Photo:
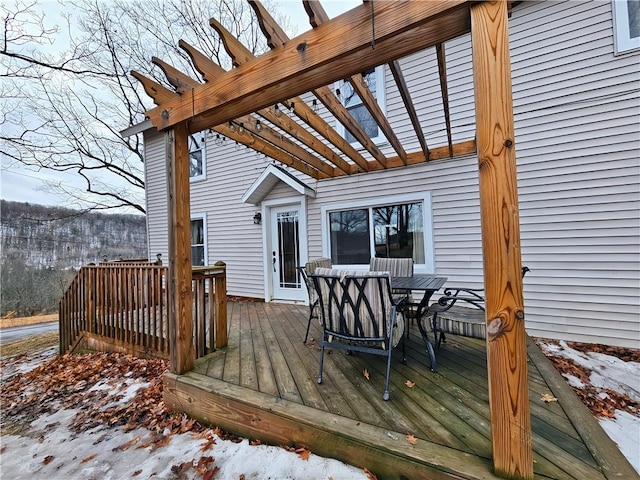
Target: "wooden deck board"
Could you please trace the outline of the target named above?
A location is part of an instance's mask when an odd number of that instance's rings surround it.
[[[250,320],[251,328],[251,338],[253,342],[253,349],[255,357],[255,362],[258,384],[258,390],[270,395],[277,396],[278,392],[277,382],[273,370],[270,358],[269,357],[265,339],[263,332],[260,312],[257,310],[255,302],[247,302],[248,316]]]
[[[491,449],[485,341],[451,335],[438,353],[439,371],[433,373],[419,334],[413,326],[407,345],[407,365],[402,365],[400,349],[392,358],[391,399],[382,401],[386,361],[384,357],[364,354],[348,355],[338,348],[325,355],[324,384],[317,385],[320,330],[316,321],[312,321],[309,343],[303,344],[308,312],[307,306],[231,302],[229,312],[229,346],[198,361],[193,374],[172,377],[167,401],[190,409],[201,418],[210,420],[241,435],[260,438],[265,441],[309,446],[314,452],[371,468],[381,478],[423,478],[429,471],[429,478],[494,478],[491,472]],[[529,361],[529,390],[536,479],[616,479],[612,472],[627,470],[615,466],[622,456],[612,443],[593,433],[593,424],[585,434],[575,424],[587,411],[567,415],[561,402],[544,403],[540,398],[543,393],[556,393],[563,382],[548,382],[544,356]],[[584,436],[596,438],[605,446],[594,447],[585,444]],[[410,446],[404,437],[408,432],[418,439],[418,446]],[[408,379],[416,384],[412,389],[404,385]],[[240,395],[230,402],[228,395]],[[362,374],[368,369],[369,380]]]

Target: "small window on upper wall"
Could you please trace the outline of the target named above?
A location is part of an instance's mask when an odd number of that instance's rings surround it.
[[[336,83],[336,92],[341,102],[346,108],[352,116],[363,128],[367,135],[375,144],[384,141],[384,137],[380,131],[376,121],[363,103],[361,98],[354,90],[353,86],[349,82],[341,81]],[[380,66],[362,73],[363,78],[372,94],[376,99],[384,114],[385,112],[384,83],[384,66]],[[337,122],[337,129],[348,142],[354,144],[359,144],[356,138],[339,122]]]
[[[614,36],[615,53],[618,54],[640,48],[640,0],[612,0],[613,6],[613,14]]]
[[[189,136],[189,156],[190,178],[191,181],[195,180],[204,179],[206,174],[205,142],[205,136],[203,131]]]

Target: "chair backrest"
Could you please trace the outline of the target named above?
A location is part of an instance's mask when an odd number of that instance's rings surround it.
[[[383,348],[387,345],[390,333],[390,327],[394,319],[395,313],[390,286],[390,278],[388,272],[354,272],[323,268],[318,268],[315,274],[310,275],[320,296],[319,300],[322,315],[323,327],[328,333],[357,340],[381,341]]]
[[[311,304],[315,303],[318,298],[313,281],[309,278],[309,274],[314,274],[317,268],[331,268],[331,260],[327,258],[317,258],[308,261],[305,266],[299,269],[308,291],[309,301]]]
[[[414,262],[412,258],[388,258],[372,257],[370,261],[370,272],[378,271],[389,272],[392,277],[408,277],[413,276],[414,270]]]

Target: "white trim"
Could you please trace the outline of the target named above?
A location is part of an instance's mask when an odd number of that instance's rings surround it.
[[[385,77],[386,72],[385,65],[378,65],[375,69],[376,83],[376,92],[375,96],[378,104],[382,112],[386,115],[386,90]],[[386,138],[377,124],[378,135],[370,139],[374,142],[374,144],[378,145],[386,142]],[[342,137],[346,139],[347,132],[343,124],[336,119],[336,130]],[[357,149],[364,149],[364,147],[357,141],[350,142],[353,147]],[[343,87],[344,81],[339,81],[334,84],[334,91]]]
[[[249,188],[242,197],[242,202],[256,205],[260,204],[279,182],[282,182],[296,191],[301,194],[312,198],[316,198],[316,192],[307,185],[284,170],[270,163],[264,170],[260,176]]]
[[[415,273],[424,274],[430,274],[435,273],[435,262],[432,209],[432,201],[430,192],[416,192],[418,193],[371,198],[346,202],[338,202],[321,206],[321,230],[322,248],[323,256],[327,258],[331,258],[328,215],[330,212],[358,208],[370,208],[380,206],[422,201],[423,205],[423,227],[425,264],[415,264]],[[368,270],[368,265],[336,265],[336,267],[352,270]],[[370,244],[370,250],[373,255],[374,249]]]
[[[208,229],[207,220],[207,213],[191,213],[190,218],[190,223],[189,227],[191,228],[191,221],[198,220],[203,220],[203,225],[204,259],[204,266],[208,266],[208,239],[207,233]],[[190,241],[190,249],[193,246]],[[191,229],[189,233],[191,236]],[[192,261],[193,264],[193,258]]]
[[[271,263],[271,233],[270,229],[271,221],[271,209],[274,207],[295,206],[299,206],[300,210],[299,222],[300,254],[300,264],[304,265],[308,260],[307,215],[307,197],[302,195],[263,201],[261,206],[262,226],[263,260],[263,274],[264,290],[265,294],[264,298],[265,302],[269,302],[273,300],[272,276]],[[301,300],[306,300],[306,294],[303,287],[302,292]]]
[[[616,55],[640,48],[640,37],[631,37],[629,25],[630,22],[627,5],[629,1],[633,1],[637,2],[639,0],[612,0],[614,45],[614,51]]]

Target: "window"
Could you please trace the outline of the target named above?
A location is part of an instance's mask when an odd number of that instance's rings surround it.
[[[191,218],[190,227],[191,246],[192,264],[194,266],[206,266],[206,219],[202,216]]]
[[[326,238],[326,254],[332,259],[332,264],[353,266],[368,265],[372,256],[391,258],[409,257],[414,259],[416,266],[429,271],[433,271],[430,210],[430,198],[417,198],[396,198],[367,205],[352,204],[342,207],[323,207],[323,216],[328,224],[325,229],[329,232]]]
[[[189,136],[189,156],[190,180],[204,179],[206,171],[205,152],[205,137],[203,132],[198,133]]]
[[[640,0],[612,0],[613,6],[614,41],[616,54],[622,53],[634,49],[640,48]]]
[[[336,91],[342,103],[354,118],[363,128],[369,137],[376,143],[385,140],[382,135],[376,122],[364,104],[359,96],[354,90],[352,85],[348,82],[341,81],[336,86]],[[384,97],[384,66],[380,66],[362,73],[369,89],[384,112],[385,108]],[[351,133],[340,123],[338,123],[338,130],[347,141],[351,143],[358,143]]]

